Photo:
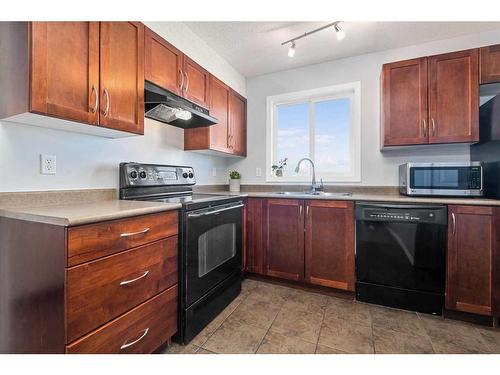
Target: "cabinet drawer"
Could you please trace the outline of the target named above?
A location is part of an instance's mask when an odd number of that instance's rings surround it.
[[[76,339],[107,322],[171,286],[177,283],[177,236],[169,238],[71,268],[66,271],[66,290],[67,338],[66,342],[70,342]]]
[[[178,233],[178,215],[177,211],[172,211],[130,218],[74,227],[68,229],[68,247],[67,251],[68,257],[67,263],[68,267],[83,263],[130,248],[141,245],[174,235]]]
[[[125,354],[142,353],[151,353],[177,332],[177,284],[162,293],[107,324],[66,347],[66,352],[72,354],[84,353],[107,354],[121,353]]]

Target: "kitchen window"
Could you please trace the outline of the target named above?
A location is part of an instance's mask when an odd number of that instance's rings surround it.
[[[317,181],[322,178],[324,182],[359,182],[361,157],[360,142],[360,82],[345,84],[267,97],[267,151],[266,182],[310,182],[312,171],[308,163],[302,163],[299,173],[295,173],[295,167],[301,158],[308,157],[315,162]],[[287,157],[287,164],[283,169],[283,176],[278,178],[271,167]]]

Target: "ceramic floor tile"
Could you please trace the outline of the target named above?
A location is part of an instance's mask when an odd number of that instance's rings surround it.
[[[370,306],[370,310],[374,332],[379,331],[390,330],[408,334],[412,334],[425,335],[424,325],[418,315],[414,312],[400,310],[375,306]]]
[[[277,303],[284,303],[286,300],[294,291],[292,288],[284,287],[279,285],[260,283],[250,292],[250,296],[257,296],[262,299],[265,299],[272,302]]]
[[[389,329],[376,331],[374,327],[373,336],[375,353],[380,354],[429,354],[434,353],[432,344],[428,336],[394,331]]]
[[[349,321],[332,317],[327,318],[325,314],[325,318],[320,333],[318,344],[327,346],[334,349],[343,351],[347,353],[374,353],[372,331],[371,327],[363,325],[355,324]]]
[[[200,348],[200,347],[191,343],[187,345],[182,345],[175,343],[171,343],[171,345],[166,349],[164,353],[167,354],[194,354],[201,349]]]
[[[194,354],[217,354],[213,352],[212,352],[202,348],[201,348]]]
[[[266,298],[262,298],[261,296],[250,294],[235,310],[229,317],[228,320],[238,320],[247,324],[262,328],[268,330],[281,308],[282,304],[274,302]]]
[[[276,318],[272,324],[270,330],[281,334],[287,336],[297,337],[304,340],[315,344],[317,342],[323,319],[324,312],[321,307],[304,306],[293,302],[286,302],[283,306]]]
[[[240,321],[234,320],[232,321],[226,320],[209,339],[203,346],[203,349],[216,353],[225,354],[246,354],[255,353],[267,332],[266,330],[253,326],[248,325]]]
[[[315,354],[349,354],[340,350],[334,349],[324,345],[319,345],[318,343]]]
[[[311,306],[324,308],[327,304],[329,297],[324,295],[309,292],[300,290],[294,290],[287,298],[287,302],[293,303],[298,305],[302,305],[307,307]]]
[[[500,332],[499,330],[493,331],[495,330],[480,329],[480,334],[483,340],[486,344],[492,353],[499,354],[500,354]]]
[[[300,339],[296,337],[291,337],[285,336],[275,332],[269,331],[262,342],[256,354],[315,354],[316,345],[315,343],[311,343]]]
[[[362,325],[370,328],[372,323],[371,320],[370,308],[368,305],[347,300],[340,299],[336,298],[331,298],[327,304],[325,314],[325,318],[341,319],[349,324],[356,325]]]

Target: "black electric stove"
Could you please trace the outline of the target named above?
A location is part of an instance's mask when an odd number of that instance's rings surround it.
[[[150,201],[181,204],[179,226],[179,329],[176,340],[185,344],[193,338],[225,308],[241,292],[242,225],[243,203],[241,196],[232,196],[194,193],[192,187],[196,182],[193,168],[185,166],[159,165],[131,163],[120,163],[120,199]]]

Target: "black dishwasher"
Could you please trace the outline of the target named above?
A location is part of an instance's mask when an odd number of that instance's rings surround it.
[[[445,272],[447,233],[447,208],[443,205],[369,203],[361,202],[356,205],[356,298],[361,301],[416,311],[440,315],[444,306]]]

